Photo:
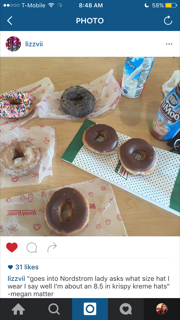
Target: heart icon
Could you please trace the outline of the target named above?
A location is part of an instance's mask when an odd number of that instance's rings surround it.
[[[11,269],[13,268],[13,265],[8,265],[8,268]]]
[[[35,231],[37,231],[41,228],[41,224],[34,224],[33,227]]]
[[[128,307],[123,307],[123,309],[126,313],[129,309]]]
[[[10,252],[14,252],[17,248],[18,247],[17,243],[8,243],[7,242],[6,247]]]

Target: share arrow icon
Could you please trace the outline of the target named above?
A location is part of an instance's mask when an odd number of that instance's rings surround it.
[[[53,245],[49,246],[47,250],[48,253],[50,248],[51,248],[55,249],[57,246],[54,242]]]

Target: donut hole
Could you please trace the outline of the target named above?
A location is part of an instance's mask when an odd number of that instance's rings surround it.
[[[133,157],[137,160],[139,161],[143,161],[146,157],[146,152],[144,151],[138,151],[140,150],[136,151],[133,153]]]
[[[21,100],[13,99],[12,99],[8,101],[10,102],[9,103],[12,105],[17,105],[21,104]]]
[[[15,149],[14,154],[13,161],[18,158],[24,158],[25,156],[22,150],[20,149]]]
[[[73,209],[73,205],[71,201],[67,201],[62,204],[61,213],[61,217],[60,217],[62,222],[66,222],[71,220],[72,216]]]
[[[96,135],[96,139],[94,139],[98,142],[101,142],[105,140],[106,140],[107,137],[104,131],[100,131],[99,133],[97,130]]]
[[[83,95],[81,94],[77,94],[70,97],[71,102],[72,100],[75,105],[79,103],[83,100]]]

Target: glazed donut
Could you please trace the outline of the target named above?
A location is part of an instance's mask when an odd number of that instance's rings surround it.
[[[68,188],[63,188],[57,191],[53,194],[46,207],[45,218],[47,224],[50,229],[57,234],[63,236],[70,236],[75,234],[79,232],[85,228],[88,223],[89,219],[89,204],[87,198],[79,191],[73,188],[66,187]],[[63,216],[63,209],[66,204],[71,204],[72,212],[71,216]]]
[[[64,91],[61,97],[60,103],[61,107],[66,114],[69,114],[75,117],[83,117],[89,114],[94,110],[95,102],[95,98],[90,91],[81,86],[72,86]]]
[[[31,96],[25,91],[14,90],[1,95],[0,96],[0,116],[3,117],[12,119],[15,118],[21,118],[25,117],[30,114],[33,110],[35,106],[35,105]]]
[[[151,173],[155,168],[157,160],[156,154],[152,146],[146,141],[142,139],[137,138],[133,138],[131,139],[130,139],[120,146],[119,151],[118,149],[119,158],[121,162],[123,167],[130,173],[134,175],[145,175]],[[135,156],[136,153],[141,155],[141,160],[136,159]]]
[[[40,159],[40,153],[38,148],[34,146],[31,142],[25,141],[15,141],[7,146],[2,150],[0,159],[0,163],[5,173],[5,174],[17,177],[22,176],[24,176],[30,174],[36,167],[39,163]]]
[[[108,155],[114,152],[115,151],[118,144],[118,137],[116,132],[112,127],[102,124],[95,124],[97,125],[93,125],[86,130],[83,135],[82,140],[84,145],[90,150],[94,152],[99,154]],[[103,136],[104,140],[100,142],[96,141],[99,136]]]

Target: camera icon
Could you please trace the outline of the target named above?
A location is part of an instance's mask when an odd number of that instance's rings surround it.
[[[97,304],[95,303],[88,302],[90,303],[84,303],[84,315],[97,315]]]

